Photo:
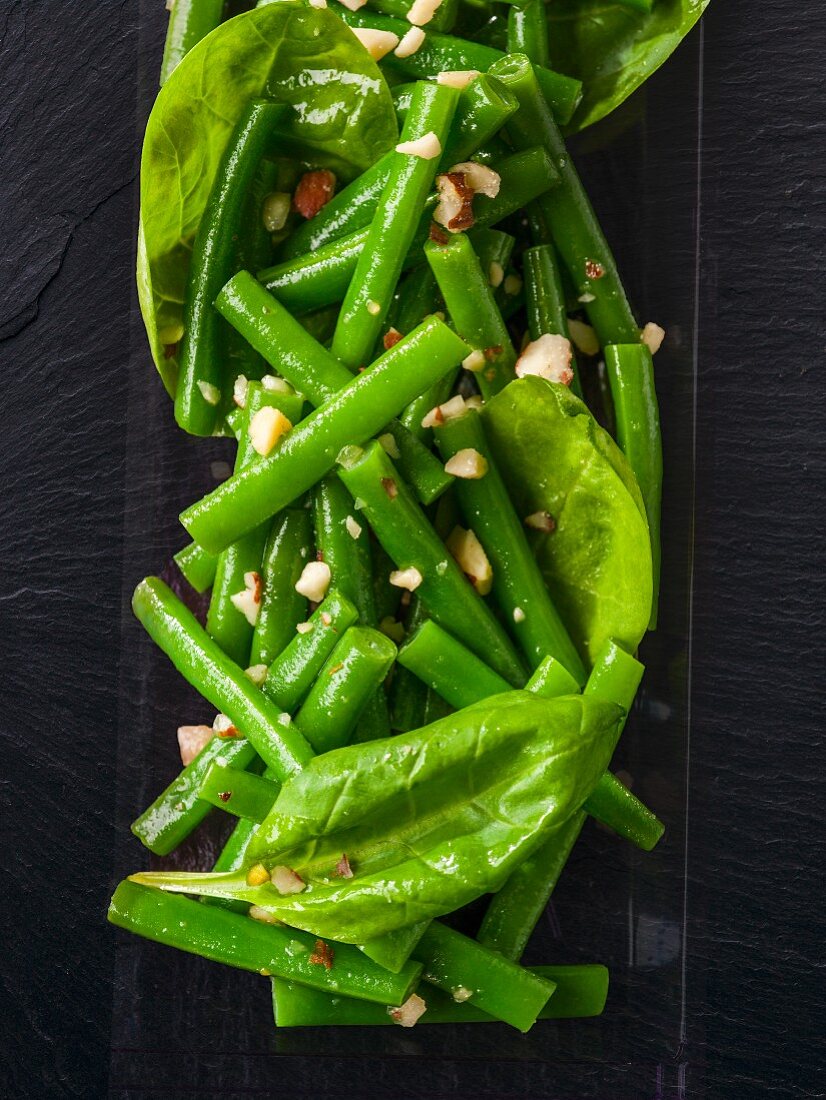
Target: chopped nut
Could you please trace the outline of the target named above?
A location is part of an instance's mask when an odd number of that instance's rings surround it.
[[[524,524],[529,528],[549,533],[555,530],[555,519],[546,511],[537,511],[525,517]]]
[[[497,288],[502,284],[504,277],[504,270],[501,264],[497,261],[492,261],[489,266],[488,281],[493,288]]]
[[[456,526],[446,541],[447,547],[462,570],[480,595],[486,595],[491,591],[493,576],[491,565],[481,544],[473,531]]]
[[[417,994],[412,994],[401,1006],[388,1008],[388,1013],[395,1023],[407,1028],[414,1026],[418,1020],[425,1012],[427,1007],[424,999]]]
[[[585,276],[590,280],[597,280],[603,277],[605,273],[605,270],[602,264],[598,261],[590,259],[587,259],[585,263]]]
[[[244,408],[246,404],[247,391],[248,387],[248,380],[245,375],[241,374],[236,377],[233,387],[233,402],[240,408]]]
[[[334,958],[334,952],[330,945],[320,939],[316,939],[314,950],[309,957],[309,962],[318,965],[323,965],[327,971],[332,970]]]
[[[260,608],[262,584],[260,575],[256,572],[246,572],[244,576],[245,587],[243,591],[231,595],[230,599],[234,607],[244,615],[251,626],[255,626]]]
[[[372,28],[350,27],[352,33],[358,38],[362,45],[374,60],[378,61],[395,49],[399,42],[399,36],[392,32],[379,30]]]
[[[482,350],[476,349],[471,352],[462,362],[462,367],[467,370],[473,372],[477,372],[481,370],[485,363],[485,358]]]
[[[284,379],[274,375],[266,374],[261,380],[263,388],[270,392],[286,393],[291,395],[295,392],[292,386]]]
[[[472,203],[475,191],[468,185],[464,173],[451,171],[437,176],[436,181],[439,199],[433,214],[433,220],[453,234],[470,228],[475,224]]]
[[[382,340],[385,350],[388,350],[397,344],[403,337],[401,333],[394,327],[391,327],[384,335]]]
[[[292,869],[284,865],[277,865],[272,870],[269,877],[272,883],[281,895],[290,895],[299,893],[306,889],[306,885],[301,877]]]
[[[316,9],[324,9],[328,6],[326,0],[309,0],[309,5]]]
[[[398,495],[398,487],[396,482],[393,478],[383,477],[381,480],[381,485],[389,499],[395,499]]]
[[[439,244],[446,244],[449,239],[449,235],[445,232],[443,228],[434,221],[432,221],[429,230],[429,239]]]
[[[402,37],[394,52],[396,56],[403,59],[411,56],[416,53],[425,41],[425,32],[421,30],[419,26],[412,26]]]
[[[427,160],[433,159],[441,155],[442,149],[438,136],[432,131],[416,139],[398,143],[395,147],[396,152],[403,154],[412,155]]]
[[[465,88],[473,80],[480,75],[480,70],[469,69],[467,70],[448,70],[437,74],[437,83],[461,90]]]
[[[247,885],[252,886],[258,886],[263,884],[271,879],[269,873],[264,865],[259,863],[253,866],[247,871],[246,878]]]
[[[355,540],[359,538],[363,529],[361,525],[356,521],[352,515],[348,515],[345,520],[345,528],[348,534]],[[330,616],[327,616],[329,621]]]
[[[405,635],[405,630],[403,625],[390,616],[385,616],[379,624],[379,630],[397,644],[399,645],[404,641]]]
[[[290,714],[286,712],[281,712],[278,716],[276,720],[281,727],[287,727],[291,725],[292,719]]]
[[[313,624],[308,621],[297,623],[296,628],[297,633],[302,634],[306,634],[313,630]]]
[[[596,296],[590,292],[586,292],[579,295],[577,301],[583,304],[588,304],[596,300]]]
[[[528,343],[515,364],[515,374],[520,378],[530,375],[539,376],[551,382],[569,385],[573,378],[573,371],[570,365],[571,359],[571,346],[569,340],[562,335],[545,333],[536,340]]]
[[[349,879],[354,877],[348,858],[345,852],[338,861],[333,872],[333,877],[340,877]]]
[[[329,567],[325,562],[313,561],[305,565],[298,581],[294,587],[297,592],[313,602],[321,602],[326,594],[331,580],[331,572]]]
[[[251,682],[257,686],[261,686],[266,679],[268,671],[268,665],[261,663],[249,667],[245,670],[245,674]]]
[[[524,610],[520,607],[516,607],[513,611],[513,619],[515,623],[522,623],[526,618]]]
[[[220,792],[218,794],[219,799],[224,803],[228,802],[232,798],[232,793],[231,789],[226,791]]]
[[[480,394],[473,394],[465,400],[465,405],[466,409],[479,409],[483,407],[484,401]]]
[[[293,209],[307,219],[313,218],[330,200],[335,192],[336,176],[330,171],[326,169],[318,169],[304,173],[300,179],[293,196]]]
[[[568,318],[568,327],[571,340],[582,354],[592,356],[599,353],[599,341],[593,328],[589,325],[576,319]]]
[[[388,432],[381,435],[376,439],[382,448],[392,459],[400,459],[400,452],[395,438],[392,433]]]
[[[290,194],[286,192],[272,192],[266,196],[262,209],[262,222],[267,232],[273,233],[281,231],[286,224],[292,205],[292,200]]]
[[[323,611],[320,615],[321,622],[326,626],[331,626],[332,622],[332,617],[329,612]]]
[[[349,10],[354,12],[363,7],[367,0],[339,0],[340,3]]]
[[[259,455],[266,456],[271,452],[278,440],[292,428],[292,423],[281,411],[271,406],[264,406],[255,413],[249,425],[249,437],[252,447]]]
[[[381,312],[381,306],[379,302],[373,300],[369,300],[366,305],[367,312],[372,316],[378,316]]]
[[[431,21],[441,4],[442,0],[414,0],[413,4],[406,14],[407,20],[415,26],[423,26]]]
[[[504,283],[504,290],[507,295],[514,296],[518,294],[522,288],[523,283],[521,278],[513,273],[506,276]]]
[[[214,735],[215,731],[212,727],[205,725],[185,725],[177,728],[177,737],[182,764],[186,766],[194,760]]]
[[[247,915],[251,918],[264,923],[279,924],[283,923],[269,910],[260,906],[252,905],[249,909]]]
[[[396,587],[402,588],[412,592],[422,583],[423,577],[420,571],[414,567],[407,567],[407,568],[391,572],[389,578],[390,584]]]
[[[465,412],[466,406],[465,400],[460,395],[456,395],[443,404],[436,407],[428,412],[422,420],[421,425],[424,428],[429,428],[453,418],[461,415]]]
[[[219,388],[213,384],[202,380],[197,380],[197,386],[204,400],[210,405],[215,406],[218,404],[221,398],[221,392]]]
[[[464,176],[466,185],[476,192],[493,199],[498,195],[501,183],[501,178],[497,172],[485,165],[472,161],[458,163],[449,169],[449,174],[460,173]]]
[[[218,713],[213,722],[213,730],[220,736],[226,738],[231,738],[238,735],[238,731],[236,727],[226,715]]]
[[[460,478],[474,480],[483,478],[488,470],[488,462],[484,455],[473,448],[462,448],[446,462],[444,467],[447,474]]]
[[[648,347],[652,355],[658,351],[662,344],[666,334],[665,329],[653,322],[647,322],[641,332],[641,342]]]

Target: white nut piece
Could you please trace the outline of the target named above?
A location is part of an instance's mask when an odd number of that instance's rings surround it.
[[[257,410],[249,424],[249,439],[254,450],[261,456],[266,456],[271,452],[280,438],[292,428],[292,422],[279,410],[269,405]]]
[[[502,179],[496,171],[482,164],[472,161],[458,163],[449,169],[449,173],[460,173],[464,175],[467,185],[475,192],[493,199],[498,195]]]
[[[354,12],[363,7],[367,0],[339,0],[340,3],[350,11]]]
[[[251,627],[256,625],[260,608],[262,583],[260,575],[256,572],[251,571],[244,574],[245,590],[230,595],[230,599],[234,607],[245,616]]]
[[[473,80],[481,74],[479,70],[471,69],[466,70],[447,70],[437,74],[437,83],[440,84],[462,90]]]
[[[641,342],[647,346],[653,356],[660,349],[666,334],[665,329],[653,322],[647,322],[643,328],[641,334]]]
[[[290,895],[299,893],[306,889],[306,884],[298,874],[292,869],[284,865],[277,865],[271,870],[270,877],[272,883],[280,894],[285,895]]]
[[[442,154],[442,147],[438,136],[432,131],[416,139],[398,143],[395,147],[396,152],[414,156],[427,160],[434,159]]]
[[[390,585],[404,589],[411,592],[416,590],[423,581],[423,577],[420,571],[414,567],[408,567],[404,569],[391,572],[389,578]]]
[[[368,28],[350,27],[352,33],[358,38],[362,45],[374,60],[378,61],[395,49],[399,42],[398,36],[392,32]]]
[[[492,261],[489,266],[488,277],[489,284],[494,288],[498,288],[502,283],[504,279],[504,270],[501,264],[497,261]]]
[[[197,386],[204,400],[210,405],[215,406],[219,403],[221,396],[221,392],[219,388],[213,384],[203,380],[197,380]]]
[[[350,537],[355,540],[359,538],[363,529],[361,525],[356,521],[352,515],[348,515],[345,520],[345,528]]]
[[[446,473],[459,478],[472,480],[481,479],[488,472],[488,463],[486,457],[473,448],[464,448],[457,451],[444,465]]]
[[[462,362],[462,367],[467,370],[475,373],[483,369],[486,362],[483,351],[479,349],[474,349]]]
[[[473,531],[457,526],[451,533],[446,543],[448,549],[462,570],[480,595],[486,595],[492,590],[493,571],[484,549]]]
[[[591,356],[599,354],[599,341],[593,328],[589,325],[576,319],[568,318],[568,326],[570,337],[575,346],[582,354]]]
[[[297,592],[313,602],[321,602],[326,594],[331,581],[331,572],[329,566],[324,561],[311,561],[305,565],[295,587]]]
[[[244,408],[246,404],[248,385],[248,380],[245,375],[239,374],[236,378],[233,387],[233,400],[236,406],[240,408]]]
[[[413,4],[406,14],[407,21],[416,26],[423,26],[428,24],[433,18],[441,4],[442,0],[414,0]]]
[[[245,674],[251,682],[260,687],[266,679],[269,667],[265,664],[256,664],[245,669]]]
[[[424,429],[443,423],[447,420],[460,416],[466,411],[466,402],[460,395],[456,395],[441,405],[437,406],[429,411],[422,420],[421,425]]]
[[[215,730],[211,727],[206,725],[184,725],[177,728],[177,737],[182,764],[187,767],[198,755],[215,734]]]
[[[569,385],[573,378],[573,371],[571,367],[571,342],[561,334],[542,334],[537,340],[528,343],[517,360],[514,373],[520,378],[530,375],[541,377],[551,382]]]
[[[424,42],[426,36],[424,31],[419,26],[412,26],[402,37],[394,52],[396,56],[403,59],[411,56],[417,52]]]
[[[421,1016],[425,1013],[427,1006],[425,1000],[417,994],[413,994],[399,1007],[388,1007],[388,1013],[395,1023],[407,1028],[413,1027]]]

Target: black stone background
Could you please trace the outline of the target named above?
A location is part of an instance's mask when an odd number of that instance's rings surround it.
[[[226,1081],[191,1092],[162,1080],[141,1079],[139,1091],[109,1091],[114,932],[102,922],[115,864],[116,729],[119,685],[130,656],[120,648],[120,607],[135,577],[124,577],[123,518],[128,515],[126,406],[138,138],[153,91],[138,65],[139,51],[161,42],[164,4],[141,29],[137,4],[113,0],[0,2],[0,393],[0,652],[2,973],[0,1095],[10,1097],[212,1095],[574,1098],[556,1091],[552,1066],[540,1076],[531,1064],[451,1063],[450,1073],[417,1059],[381,1073],[370,1059],[351,1061],[338,1081],[319,1073],[311,1055],[291,1059],[284,1078],[274,1060],[269,1084],[237,1091]],[[700,264],[689,852],[688,1036],[676,1073],[656,1094],[663,1097],[813,1097],[826,1095],[822,1041],[824,1017],[823,655],[824,313],[824,98],[822,93],[826,11],[821,5],[716,0],[686,49],[703,55]],[[608,1099],[655,1097],[654,1089],[616,1073],[592,1094]],[[168,547],[172,517],[158,515],[158,546]],[[667,77],[657,76],[647,92],[654,97]]]

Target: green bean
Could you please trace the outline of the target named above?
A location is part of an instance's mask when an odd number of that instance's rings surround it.
[[[199,798],[235,816],[257,823],[263,821],[276,799],[280,789],[279,784],[263,777],[231,767],[219,762],[214,762],[208,768],[199,789]]]
[[[203,779],[212,764],[219,761],[240,769],[246,768],[255,758],[255,750],[250,742],[244,738],[215,735],[204,747],[198,755],[131,825],[132,832],[148,849],[158,855],[170,854],[202,821],[213,807],[200,797],[200,787]]]
[[[179,425],[194,435],[211,435],[216,428],[219,403],[230,380],[225,377],[223,349],[220,338],[222,322],[212,307],[215,297],[234,271],[238,237],[243,230],[244,201],[263,154],[267,151],[278,123],[283,122],[287,108],[271,101],[255,101],[244,111],[233,132],[215,178],[194,242],[185,296],[183,325],[184,332],[179,349],[179,374],[175,397],[175,416]]]
[[[495,951],[486,950],[480,945],[435,920],[430,924],[413,952],[413,957],[423,964],[423,978],[453,997],[464,997],[476,1007],[524,1032],[528,1031],[556,988],[553,981],[521,968]]]
[[[369,232],[369,227],[353,232],[320,248],[314,253],[284,262],[259,272],[257,277],[295,316],[343,300]],[[516,212],[555,185],[558,178],[554,165],[543,149],[517,152],[493,165],[502,180],[497,198],[479,201],[474,224],[478,227],[494,225]],[[430,196],[412,245],[404,261],[404,271],[423,261],[422,247],[429,236],[433,208],[437,200],[435,193]]]
[[[159,83],[163,85],[186,54],[202,39],[223,21],[224,0],[174,0],[170,13]]]
[[[354,604],[334,588],[330,588],[325,598],[313,613],[302,631],[298,631],[293,639],[271,665],[263,685],[264,692],[285,712],[292,713],[307,693],[342,633],[358,620],[358,612]]]
[[[589,814],[644,851],[652,851],[664,834],[664,824],[617,778],[606,771],[583,806]]]
[[[364,443],[414,398],[470,353],[468,347],[437,318],[430,318],[387,352],[370,369],[361,374],[283,437],[272,452],[253,466],[233,476],[207,496],[184,511],[180,519],[194,539],[209,550],[220,550],[304,493],[331,469],[343,446]]]
[[[366,367],[392,301],[406,254],[414,239],[423,205],[433,182],[437,167],[437,160],[401,151],[397,146],[378,205],[341,308],[331,347],[332,354],[351,369]],[[417,85],[401,135],[401,143],[412,142],[434,134],[441,152],[458,100],[457,89],[422,82]]]
[[[386,1008],[352,998],[333,996],[284,979],[273,979],[273,1002],[275,1022],[278,1027],[373,1025],[395,1025],[394,1021]],[[597,1017],[602,1013],[607,996],[609,976],[607,968],[599,965],[533,966],[531,972],[556,984],[555,992],[539,1013],[538,1020]],[[457,1003],[454,998],[431,986],[424,993],[427,1009],[416,1025],[432,1024],[491,1023],[495,1019],[471,1003]]]
[[[512,684],[520,686],[525,680],[523,669],[510,641],[493,614],[470,585],[419,508],[411,492],[398,475],[391,461],[379,445],[372,443],[364,450],[355,448],[339,457],[342,465],[339,475],[353,496],[363,504],[363,511],[380,542],[400,570],[414,569],[422,580],[417,582],[415,572],[410,580],[432,618],[451,631],[475,652],[483,652],[492,666]]]
[[[269,524],[262,524],[239,539],[219,554],[206,623],[207,632],[233,661],[243,668],[250,664],[250,655],[255,623],[250,621],[245,611],[235,605],[232,598],[245,591],[245,578],[251,573],[260,579],[264,552],[269,532]],[[303,399],[297,395],[266,390],[257,382],[249,382],[246,395],[246,426],[240,440],[235,465],[235,472],[247,469],[260,459],[250,440],[249,426],[261,408],[270,407],[280,410],[292,423],[300,421]]]
[[[654,377],[653,357],[647,346],[637,342],[632,344],[608,345],[604,348],[606,367],[615,415],[617,442],[629,461],[643,496],[651,541],[653,573],[653,596],[650,628],[655,629],[657,621],[659,582],[661,566],[660,530],[662,479],[662,449],[659,412]]]
[[[484,364],[475,376],[484,398],[492,397],[515,378],[514,367],[517,356],[493,294],[490,281],[490,272],[483,272],[472,245],[465,234],[455,234],[444,245],[430,240],[425,246],[425,255],[439,286],[454,328],[473,349],[484,352]]]
[[[523,254],[523,269],[526,289],[528,323],[531,340],[537,340],[542,334],[559,334],[570,340],[565,300],[556,254],[553,245],[546,243],[525,250]],[[575,355],[572,348],[570,365],[573,372],[572,391],[582,398],[582,390]]]
[[[286,241],[281,251],[282,260],[286,260],[315,252],[321,247],[349,233],[370,225],[395,156],[391,152],[385,155],[330,200],[314,217],[298,227]],[[499,131],[516,108],[516,101],[499,83],[482,74],[461,91],[439,164],[439,170],[444,171],[455,164],[468,160],[478,148]],[[410,85],[405,112],[409,109],[409,103],[414,85]]]
[[[273,522],[263,556],[261,569],[262,585],[261,603],[253,634],[249,661],[251,665],[270,665],[294,637],[296,624],[307,616],[307,600],[295,588],[304,566],[310,557],[312,545],[312,527],[310,513],[306,508],[291,508],[283,511]]]
[[[557,657],[580,685],[586,681],[584,665],[551,598],[529,545],[522,520],[518,517],[492,456],[477,412],[470,408],[462,416],[449,419],[435,429],[436,439],[443,457],[446,461],[467,450],[482,456],[484,473],[482,477],[457,477],[455,491],[467,524],[471,527],[484,548],[493,569],[493,592],[501,610],[512,625],[512,630],[532,668],[548,655]]]
[[[407,732],[425,726],[425,711],[427,699],[427,686],[408,669],[397,664],[394,670],[390,693],[391,715],[391,725],[396,732]],[[426,612],[420,597],[412,594],[405,623],[405,632],[408,637],[415,633],[424,622],[428,621]]]
[[[415,924],[392,932],[361,945],[361,950],[371,959],[392,972],[397,973],[404,967],[428,926],[430,922],[422,921]]]
[[[117,887],[107,917],[114,924],[152,940],[240,968],[266,975],[287,978],[314,988],[390,1005],[401,1005],[414,989],[421,971],[421,965],[409,964],[397,976],[378,966],[351,945],[335,943],[331,968],[313,961],[317,941],[313,935],[293,928],[258,921],[217,907],[202,905],[183,896],[143,887],[126,880]]]
[[[218,555],[209,553],[196,543],[190,542],[172,557],[186,580],[196,592],[203,593],[213,584],[218,561]]]
[[[505,56],[501,51],[479,43],[436,33],[429,33],[421,47],[410,57],[402,59],[390,53],[383,59],[386,67],[405,76],[421,79],[432,78],[445,71],[472,70],[490,73],[491,67]],[[582,86],[580,81],[545,68],[537,68],[537,76],[542,92],[560,125],[568,123],[582,98]],[[362,10],[352,12],[337,9],[337,14],[351,26],[366,27],[389,31],[400,36],[410,27],[404,22]]]
[[[296,717],[298,727],[318,754],[348,743],[366,705],[381,686],[396,656],[396,646],[385,635],[371,628],[354,626],[348,629],[337,644],[310,690]]]
[[[553,243],[569,272],[602,345],[610,343],[631,343],[639,340],[639,330],[628,303],[617,272],[615,261],[537,80],[537,75],[524,55],[507,55],[493,66],[491,72],[509,88],[520,102],[519,110],[510,118],[507,129],[515,145],[524,148],[540,140],[561,175],[561,183],[555,188],[552,202],[539,199],[539,206],[553,238]]]
[[[504,271],[509,268],[515,244],[515,238],[509,233],[489,228],[473,229],[468,235],[483,272],[489,273],[492,264],[497,263]]]
[[[513,4],[508,9],[507,36],[507,53],[521,53],[527,56],[533,65],[548,68],[550,63],[550,54],[548,32],[548,18],[544,0],[523,0],[519,5]]]
[[[460,709],[493,695],[510,690],[511,685],[465,646],[450,635],[432,620],[425,620],[399,649],[398,664],[408,670],[453,705]]]
[[[392,443],[382,435],[379,440],[397,462],[403,475],[415,490],[419,501],[425,505],[433,504],[450,486],[455,479],[445,471],[444,466],[422,442],[419,437],[399,420],[390,422],[386,435],[392,436]]]
[[[443,304],[435,278],[429,266],[424,264],[409,272],[398,292],[392,324],[399,332],[406,333],[428,315],[442,308]],[[429,429],[422,428],[421,421],[431,409],[447,400],[451,393],[459,370],[458,366],[455,371],[450,372],[408,405],[399,418],[404,427],[420,440],[425,440],[430,434]]]
[[[309,745],[297,731],[279,723],[280,712],[272,703],[222,651],[206,633],[192,614],[159,578],[150,577],[141,582],[135,590],[132,603],[135,614],[155,642],[167,655],[182,675],[217,709],[228,716],[233,725],[247,738],[255,750],[281,780],[300,769],[313,755]]]
[[[580,688],[578,683],[559,660],[551,656],[547,656],[537,667],[526,685],[526,689],[536,694],[549,698],[554,698],[568,694],[575,694],[579,692]]]

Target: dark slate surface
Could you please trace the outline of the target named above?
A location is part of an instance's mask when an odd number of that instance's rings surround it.
[[[137,59],[157,49],[164,16],[160,0],[140,25],[135,3],[8,3],[0,10],[3,95],[0,188],[0,348],[4,422],[0,490],[0,650],[3,760],[0,850],[4,855],[0,1093],[8,1097],[210,1095],[341,1096],[609,1098],[823,1096],[822,961],[824,883],[821,624],[823,619],[824,323],[822,303],[824,134],[821,72],[826,15],[812,4],[794,28],[786,3],[717,2],[684,50],[685,95],[698,97],[697,64],[704,65],[703,101],[674,116],[701,126],[700,171],[674,190],[681,218],[688,189],[699,235],[697,446],[687,857],[689,873],[684,1041],[654,1079],[620,1064],[594,1068],[574,1092],[561,1085],[553,1060],[476,1057],[472,1044],[439,1061],[399,1058],[315,1058],[311,1040],[297,1041],[262,1073],[262,1059],[223,1059],[218,1081],[205,1034],[198,1053],[134,1054],[109,1087],[110,1052],[114,1038],[162,1009],[165,990],[132,1006],[123,982],[113,998],[116,935],[101,919],[128,841],[116,829],[116,729],[120,720],[121,777],[131,754],[122,716],[143,701],[120,621],[137,568],[156,568],[174,542],[174,494],[151,491],[185,467],[191,453],[153,421],[163,404],[150,396],[143,428],[134,395],[151,392],[127,377],[137,138],[152,88]],[[192,1013],[220,1028],[221,1010],[194,984]],[[648,138],[682,147],[688,138],[660,121]],[[673,76],[653,80],[648,97],[675,96]],[[251,982],[231,974],[226,996],[245,999]],[[646,192],[665,210],[659,174]],[[137,518],[155,513],[151,526],[138,530]]]

